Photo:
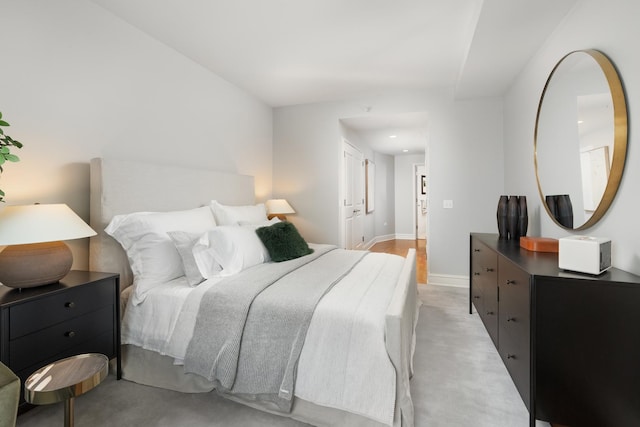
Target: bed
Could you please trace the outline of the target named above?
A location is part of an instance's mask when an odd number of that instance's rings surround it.
[[[90,225],[99,233],[90,239],[90,269],[97,271],[118,272],[121,276],[123,315],[123,378],[138,383],[190,393],[206,393],[215,390],[225,397],[258,409],[289,417],[315,425],[384,426],[413,426],[413,406],[410,390],[418,306],[415,272],[415,251],[411,250],[406,259],[393,255],[344,250],[328,245],[308,243],[312,253],[283,263],[257,262],[239,272],[209,276],[194,287],[185,261],[183,275],[167,280],[140,281],[141,272],[135,259],[131,262],[121,244],[104,230],[119,218],[134,214],[179,212],[200,213],[209,208],[213,200],[224,206],[254,206],[254,180],[249,176],[132,161],[97,158],[91,161]],[[283,328],[281,316],[273,316],[273,310],[282,310],[301,298],[312,292],[297,290],[322,275],[331,285],[318,292],[318,300],[306,303],[314,309],[293,322],[294,338],[286,337],[290,360],[279,362],[250,353],[253,344],[265,340],[258,326],[273,321],[272,329]],[[256,390],[254,377],[270,371],[282,371],[275,394]],[[223,357],[235,339],[235,304],[251,312],[252,320],[238,320],[243,345]],[[210,352],[212,348],[223,349],[213,361],[196,359],[197,354]],[[222,343],[200,344],[212,330],[225,332],[213,339]],[[257,280],[279,269],[278,278],[263,285]],[[226,232],[248,227],[221,226],[212,229]],[[247,288],[256,288],[254,296],[244,296]],[[243,295],[220,294],[228,288]],[[205,317],[214,325],[202,326]],[[199,219],[182,221],[195,225]],[[230,299],[231,303],[221,303],[222,297]],[[166,268],[165,261],[157,270]],[[332,267],[343,262],[344,267]]]

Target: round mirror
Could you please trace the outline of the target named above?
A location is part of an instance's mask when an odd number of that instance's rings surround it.
[[[534,140],[534,160],[539,193],[546,211],[557,224],[568,229],[583,230],[593,225],[605,214],[617,191],[621,179],[625,161],[627,141],[627,112],[623,89],[618,75],[613,65],[605,55],[595,50],[583,50],[572,52],[563,57],[553,69],[545,85],[538,108]]]

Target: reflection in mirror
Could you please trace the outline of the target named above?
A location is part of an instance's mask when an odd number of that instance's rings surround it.
[[[554,221],[565,228],[581,230],[593,225],[603,216],[614,197],[621,177],[626,154],[627,134],[627,117],[624,96],[619,78],[612,64],[602,53],[593,50],[570,52],[555,67],[548,79],[539,104],[535,135],[535,162],[538,187],[545,208]]]

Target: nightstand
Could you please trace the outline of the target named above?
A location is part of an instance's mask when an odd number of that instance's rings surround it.
[[[116,358],[116,378],[121,379],[119,274],[73,270],[57,283],[49,285],[21,290],[0,286],[0,360],[12,370],[20,378],[23,390],[25,381],[34,371],[54,361],[82,353],[102,353],[110,359]],[[21,390],[21,411],[26,405]]]

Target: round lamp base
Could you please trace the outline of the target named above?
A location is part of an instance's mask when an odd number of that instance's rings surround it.
[[[29,288],[58,282],[68,273],[71,268],[73,260],[72,254],[68,246],[62,241],[7,246],[0,254],[0,283],[6,286],[14,288]]]

